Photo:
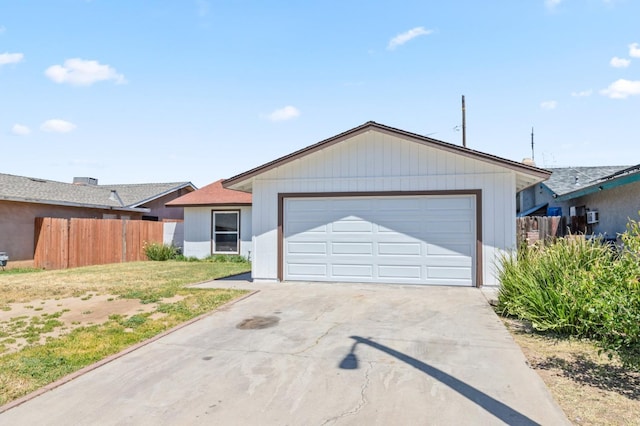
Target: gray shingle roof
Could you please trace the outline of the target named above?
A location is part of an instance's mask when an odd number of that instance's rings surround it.
[[[121,185],[84,185],[60,182],[50,180],[4,174],[0,173],[0,200],[4,200],[61,205],[69,205],[82,207],[107,208],[122,210],[129,210],[148,211],[148,209],[136,208],[142,204],[178,189],[193,185],[189,182],[160,183]],[[115,195],[112,190],[116,191]]]
[[[597,166],[595,167],[576,167],[548,168],[552,173],[549,179],[542,183],[556,194],[560,196],[594,184],[594,182],[625,169],[630,166]]]
[[[191,182],[172,182],[168,183],[157,183],[135,184],[126,184],[100,185],[98,187],[112,189],[116,190],[124,205],[131,207],[136,207],[148,202],[185,187],[192,187],[195,191],[195,188]]]

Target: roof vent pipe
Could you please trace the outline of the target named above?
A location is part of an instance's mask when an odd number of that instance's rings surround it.
[[[123,205],[123,203],[116,190],[115,189],[111,189],[110,191],[109,200],[117,202],[121,205]]]

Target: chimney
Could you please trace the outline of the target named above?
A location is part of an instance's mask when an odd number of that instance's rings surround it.
[[[98,179],[89,177],[74,177],[73,180],[73,184],[80,185],[86,185],[97,186],[98,184]]]
[[[522,161],[523,164],[530,166],[536,166],[535,161],[531,158],[524,158]]]

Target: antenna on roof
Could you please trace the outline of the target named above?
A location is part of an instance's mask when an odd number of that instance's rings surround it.
[[[532,126],[531,137],[531,145],[532,157],[531,157],[533,161],[535,161],[534,148],[534,129]]]
[[[466,96],[462,95],[462,141],[463,147],[466,147],[466,112],[465,101],[465,97]]]

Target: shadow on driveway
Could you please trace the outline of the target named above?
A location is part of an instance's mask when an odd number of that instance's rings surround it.
[[[540,425],[526,416],[479,390],[444,372],[434,367],[419,360],[369,339],[358,336],[349,336],[355,341],[350,351],[340,363],[338,368],[345,369],[357,369],[359,364],[355,350],[358,344],[364,344],[388,354],[423,372],[438,381],[480,406],[487,411],[504,422],[511,425]]]

